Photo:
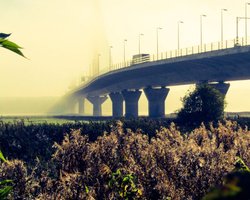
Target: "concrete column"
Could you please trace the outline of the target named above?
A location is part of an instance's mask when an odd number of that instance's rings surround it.
[[[126,90],[122,91],[122,94],[125,101],[125,117],[138,117],[138,101],[140,97],[142,92],[138,90],[134,91],[131,91]]]
[[[144,89],[144,92],[148,100],[148,103],[149,117],[165,117],[165,100],[170,90],[169,88],[164,88],[154,89],[149,87]]]
[[[208,84],[216,89],[225,96],[226,96],[227,93],[230,86],[230,84],[229,83],[219,82],[220,83],[216,83],[212,84],[212,83],[210,84]]]
[[[111,99],[112,103],[112,116],[115,117],[122,117],[123,115],[123,102],[124,100],[122,94],[118,92],[114,93],[110,93],[109,95]]]
[[[85,113],[84,108],[85,98],[83,97],[79,97],[78,100],[78,110],[79,114],[83,114],[82,115]]]
[[[86,98],[93,104],[93,116],[102,116],[102,110],[101,106],[103,102],[104,103],[107,98],[107,96],[90,96]]]

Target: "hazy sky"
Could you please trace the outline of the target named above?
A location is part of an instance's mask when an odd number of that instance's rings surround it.
[[[92,61],[93,52],[97,51],[101,54],[100,59],[100,64],[103,69],[107,67],[109,47],[112,44],[112,59],[114,63],[123,61],[123,40],[127,38],[126,53],[127,60],[138,53],[138,35],[143,32],[144,36],[141,39],[141,52],[156,54],[156,27],[163,27],[159,32],[159,50],[163,52],[177,48],[177,23],[180,19],[185,22],[180,26],[180,41],[181,47],[188,47],[199,44],[200,38],[199,26],[201,13],[208,15],[203,20],[203,42],[208,43],[220,40],[220,17],[222,8],[229,9],[224,14],[224,39],[235,39],[236,25],[236,16],[245,16],[245,0],[139,0],[13,0],[0,0],[0,10],[1,32],[12,33],[10,39],[24,47],[23,52],[30,59],[25,59],[4,49],[0,49],[0,97],[53,96],[60,96],[64,94],[68,87],[83,75],[87,75]],[[227,96],[228,105],[227,110],[241,111],[250,109],[249,97],[250,93],[249,81],[232,83]],[[179,103],[180,96],[184,95],[188,87],[173,87],[168,98],[169,106],[175,108]],[[240,21],[239,28],[239,35],[244,37],[244,21]],[[250,36],[250,20],[248,30]],[[248,6],[249,13],[250,17],[250,6]]]

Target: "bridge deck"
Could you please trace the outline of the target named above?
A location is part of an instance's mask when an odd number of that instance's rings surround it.
[[[80,86],[67,95],[78,95],[80,94],[84,96],[90,95],[91,96],[108,94],[111,92],[121,91],[125,89],[139,89],[151,86],[155,87],[162,86],[168,86],[190,84],[196,83],[202,81],[207,81],[211,82],[222,81],[245,80],[250,79],[250,46],[240,46],[232,48],[190,55],[150,62],[134,65],[124,68],[119,69],[100,75],[86,84]]]

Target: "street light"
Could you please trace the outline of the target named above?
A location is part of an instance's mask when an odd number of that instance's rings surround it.
[[[141,49],[140,45],[141,47],[141,43],[140,39],[141,41],[141,36],[145,35],[141,33],[140,35],[139,33],[139,55],[140,53],[140,47]]]
[[[159,48],[158,40],[158,36],[159,32],[158,34],[159,30],[163,29],[161,27],[157,27],[156,32],[157,39],[156,37],[157,41],[156,40],[157,45],[157,59],[158,61]]]
[[[125,66],[126,58],[126,45],[127,39],[124,39],[123,41],[124,53],[123,51],[124,55],[123,54],[124,57],[124,64]]]
[[[202,51],[202,45],[203,43],[202,38],[203,40],[202,35],[203,37],[202,32],[202,18],[207,16],[203,14],[201,15],[200,16],[200,39],[201,53]]]
[[[182,21],[178,21],[178,28],[177,33],[178,34],[177,37],[178,42],[177,40],[178,44],[178,53],[179,55],[180,43],[180,34],[179,27],[181,23],[185,23]]]
[[[112,59],[111,50],[113,47],[114,46],[109,46],[109,69],[111,72],[112,63]]]
[[[247,45],[247,5],[250,5],[250,3],[246,2],[248,3],[245,3],[245,39]]]
[[[250,18],[240,17],[236,17],[236,41],[235,46],[238,46],[239,44],[239,35],[238,31],[239,33],[238,28],[239,20],[242,19],[246,19],[244,20],[250,19]]]
[[[223,47],[223,11],[227,11],[227,9],[221,9],[221,47]]]

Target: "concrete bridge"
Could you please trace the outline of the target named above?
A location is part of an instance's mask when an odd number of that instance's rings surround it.
[[[170,89],[167,87],[172,86],[190,84],[198,84],[204,82],[211,84],[226,96],[230,84],[225,82],[229,81],[250,79],[250,46],[245,44],[243,38],[240,45],[238,41],[231,44],[224,42],[224,45],[220,43],[214,46],[210,44],[202,47],[188,48],[164,54],[165,58],[161,53],[161,60],[152,60],[138,64],[129,65],[118,69],[114,68],[110,71],[102,74],[94,78],[88,82],[79,86],[64,96],[64,104],[69,108],[78,104],[79,109],[79,114],[84,114],[84,100],[87,99],[93,104],[93,116],[102,116],[102,105],[108,97],[112,102],[112,113],[113,117],[120,117],[125,115],[127,117],[138,117],[138,102],[143,90],[147,98],[149,107],[148,108],[150,117],[165,117],[165,101]],[[125,102],[125,113],[123,109],[123,102]]]

